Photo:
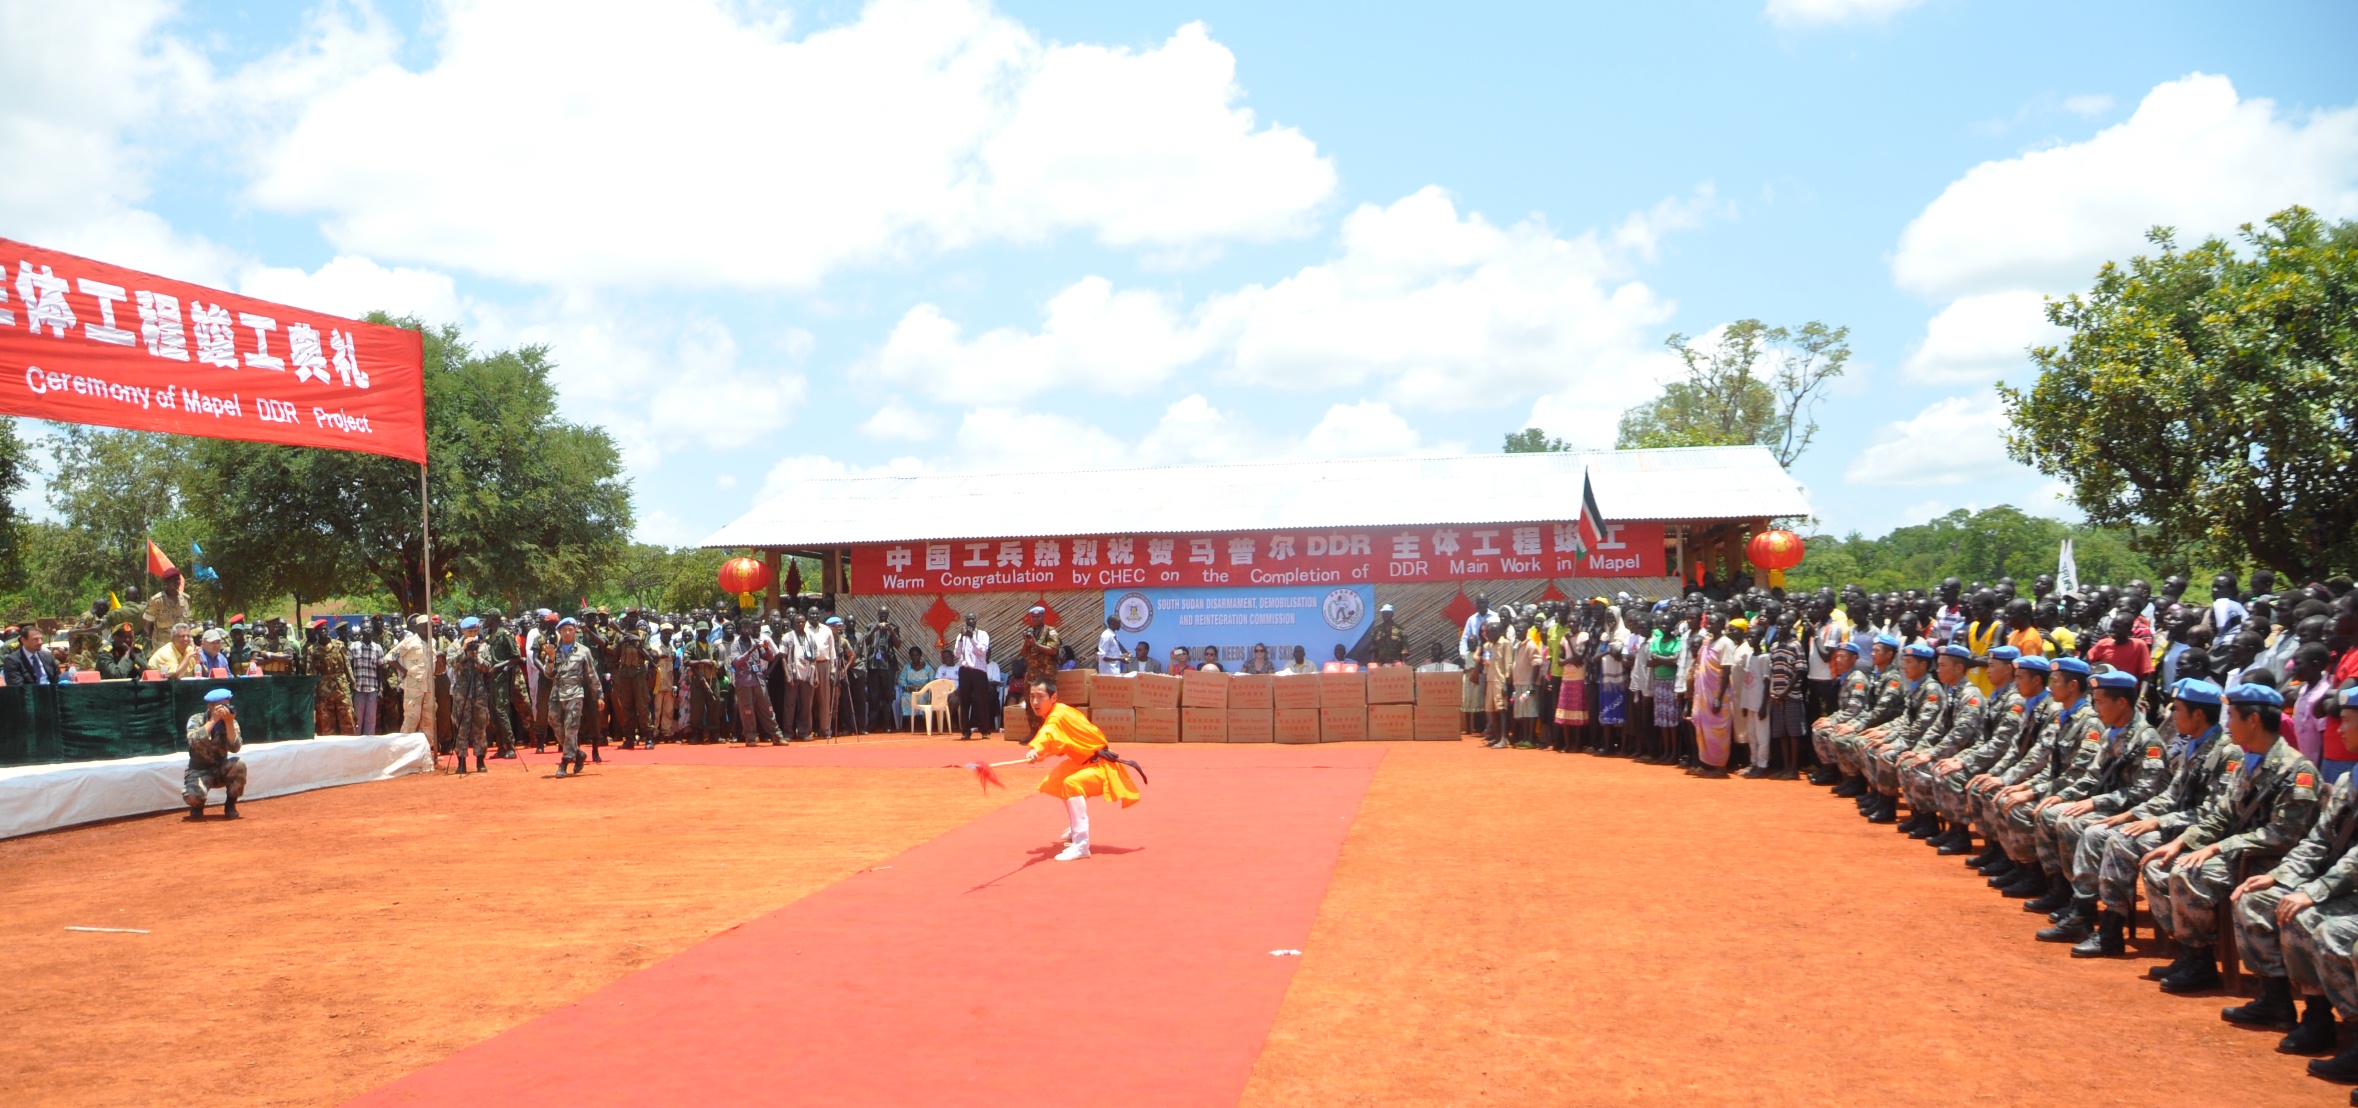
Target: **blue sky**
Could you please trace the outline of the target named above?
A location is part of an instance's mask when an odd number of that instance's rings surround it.
[[[1879,531],[1953,508],[2007,503],[2068,515],[2049,482],[2004,460],[1990,382],[2027,380],[2040,296],[2069,292],[2156,222],[2217,234],[2292,202],[2358,218],[2358,11],[2345,4],[2025,4],[1946,0],[1800,0],[1630,5],[1247,4],[588,2],[63,5],[0,0],[0,234],[329,311],[400,310],[461,324],[483,345],[550,344],[569,416],[612,429],[631,460],[643,539],[693,543],[797,475],[1022,469],[1496,449],[1501,434],[1533,423],[1585,445],[1610,445],[1616,413],[1654,393],[1671,368],[1660,341],[1744,318],[1851,325],[1854,373],[1820,409],[1820,440],[1797,467],[1827,528]]]

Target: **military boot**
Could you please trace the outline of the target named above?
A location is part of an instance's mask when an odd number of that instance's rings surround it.
[[[2025,912],[2044,913],[2051,912],[2069,903],[2072,895],[2070,884],[2054,873],[2045,873],[2045,892],[2021,906]]]
[[[2330,1080],[2345,1081],[2358,1080],[2358,1043],[2330,1058],[2310,1060],[2307,1064],[2307,1070],[2313,1076]],[[2358,1100],[2358,1093],[2353,1093],[2354,1100]]]
[[[2076,958],[2117,957],[2126,950],[2123,934],[2125,919],[2121,914],[2108,910],[2099,913],[2093,933],[2071,949],[2070,956]]]
[[[1929,812],[1917,812],[1911,819],[1906,833],[1911,839],[1926,840],[1943,832],[1939,816]]]
[[[2280,976],[2262,976],[2258,996],[2249,1003],[2223,1008],[2221,1014],[2222,1020],[2239,1025],[2290,1031],[2295,1027],[2297,1015],[2288,978]]]
[[[2160,980],[2160,989],[2173,994],[2190,994],[2219,988],[2221,981],[2216,962],[2211,952],[2211,943],[2207,940],[2198,944],[2190,944],[2199,948],[2198,952],[2191,955],[2188,966]]]
[[[1994,888],[2003,884],[2019,873],[2020,867],[2010,858],[2002,855],[1994,862],[1982,868],[1978,871],[1986,877],[1988,886]]]
[[[2024,866],[2016,876],[1998,887],[2002,895],[2010,899],[2026,899],[2043,895],[2049,890],[2043,871],[2034,866]]]
[[[1968,868],[1986,871],[2004,857],[2002,845],[1992,839],[1987,839],[1985,847],[1981,853],[1969,859],[1964,863]]]
[[[1897,799],[1879,794],[1874,794],[1878,798],[1867,816],[1868,822],[1875,824],[1893,824],[1897,822]]]
[[[2329,1002],[2324,997],[2309,997],[2301,1019],[2295,1030],[2281,1040],[2277,1048],[2279,1052],[2291,1054],[2320,1054],[2332,1049],[2336,1041],[2336,1015]]]
[[[1953,856],[1970,854],[1973,850],[1973,835],[1969,826],[1960,823],[1951,833],[1947,841],[1939,845],[1938,853],[1943,856]]]
[[[1918,832],[1929,826],[1931,819],[1928,813],[1921,811],[1914,811],[1908,819],[1899,822],[1894,826],[1895,831],[1917,837],[1921,837]]]
[[[1832,792],[1834,796],[1846,798],[1857,798],[1867,791],[1867,783],[1863,775],[1853,775],[1841,776]]]
[[[1822,786],[1834,785],[1840,780],[1840,776],[1835,767],[1827,766],[1820,766],[1811,772],[1807,779],[1811,785]]]
[[[2094,898],[2074,896],[2062,919],[2056,921],[2053,926],[2039,931],[2035,937],[2037,941],[2044,942],[2078,944],[2090,935],[2090,921],[2096,912]]]

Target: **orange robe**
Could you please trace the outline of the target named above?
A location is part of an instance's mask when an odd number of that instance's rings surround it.
[[[1039,786],[1041,792],[1060,799],[1094,796],[1118,802],[1123,808],[1137,803],[1141,795],[1123,765],[1094,759],[1097,752],[1107,747],[1106,737],[1084,714],[1061,702],[1053,708],[1028,745],[1043,759],[1062,756]]]

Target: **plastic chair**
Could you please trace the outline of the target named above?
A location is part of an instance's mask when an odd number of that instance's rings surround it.
[[[909,694],[909,714],[912,720],[922,715],[925,721],[925,732],[930,735],[935,733],[935,719],[939,718],[945,731],[949,726],[949,699],[956,687],[954,682],[943,679],[936,679]]]

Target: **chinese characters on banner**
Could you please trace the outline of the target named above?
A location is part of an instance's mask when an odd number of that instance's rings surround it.
[[[851,548],[851,587],[856,594],[876,594],[1158,587],[1351,585],[1498,579],[1666,576],[1663,524],[1655,521],[1605,525],[1603,535],[1580,535],[1571,521],[1329,531],[1033,538],[871,544]]]
[[[369,324],[212,290],[0,238],[0,413],[66,422],[382,454],[422,463],[425,458],[421,336],[405,329]]]

